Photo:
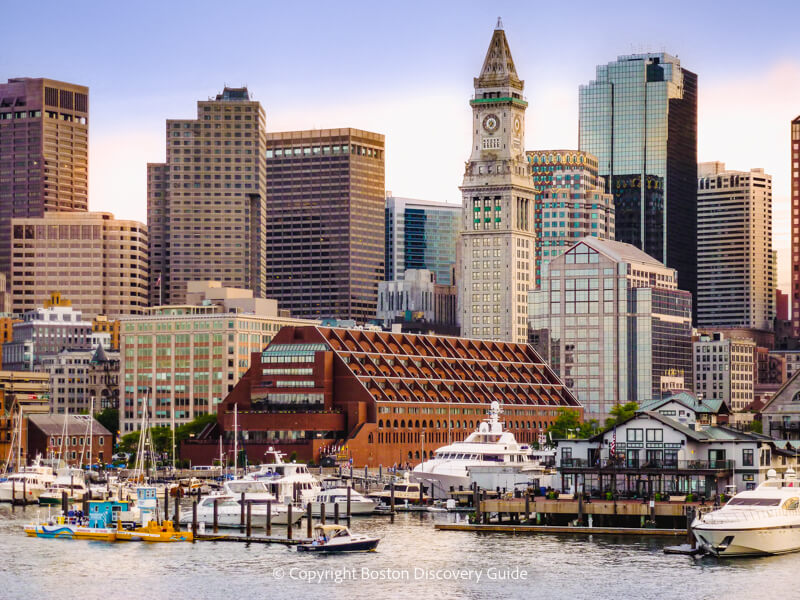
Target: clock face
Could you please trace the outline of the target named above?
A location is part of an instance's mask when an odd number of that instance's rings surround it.
[[[519,117],[515,117],[514,122],[514,132],[519,133],[521,129],[521,121]]]
[[[491,133],[495,132],[498,128],[499,124],[499,119],[497,115],[493,114],[489,114],[484,118],[483,123],[483,127],[487,132]]]

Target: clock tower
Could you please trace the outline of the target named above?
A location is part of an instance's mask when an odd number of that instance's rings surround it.
[[[535,190],[524,150],[525,112],[527,105],[523,95],[524,82],[518,77],[502,24],[498,19],[480,74],[474,81],[474,95],[470,102],[472,109],[472,147],[461,187],[463,202],[463,219],[460,237],[459,300],[462,334],[466,337],[521,342],[527,342],[527,294],[534,280],[534,210]]]

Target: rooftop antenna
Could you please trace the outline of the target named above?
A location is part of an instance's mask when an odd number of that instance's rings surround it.
[[[502,20],[500,16],[498,16],[497,24],[495,29],[498,30],[504,30]]]

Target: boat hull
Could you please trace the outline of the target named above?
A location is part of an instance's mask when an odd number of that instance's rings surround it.
[[[449,493],[451,486],[454,490],[458,490],[460,485],[464,489],[469,489],[471,484],[469,476],[461,476],[461,475],[419,471],[412,471],[410,475],[410,480],[419,483],[428,489],[428,495],[430,495],[435,499],[446,499],[450,497]]]
[[[351,501],[350,506],[350,516],[369,515],[374,514],[377,502],[370,501]],[[337,502],[335,503],[325,503],[326,517],[333,517],[334,513],[334,504],[339,504],[339,517],[346,517],[347,509],[347,502]],[[321,516],[321,503],[314,502],[312,505],[312,516]]]
[[[25,527],[25,532],[29,537],[33,537],[53,539],[80,539],[102,541],[114,541],[118,530],[106,528],[94,528],[63,524],[57,524],[55,525],[31,525]]]
[[[303,552],[331,553],[354,552],[368,552],[375,551],[381,538],[370,538],[362,540],[338,544],[331,543],[322,545],[302,544],[298,545],[298,551]]]
[[[716,528],[700,525],[693,528],[693,532],[699,545],[711,553],[718,556],[751,556],[781,554],[800,551],[800,524],[773,527],[741,529],[735,528]]]
[[[0,502],[12,502],[12,490],[13,492],[13,502],[20,502],[24,499],[27,503],[33,503],[37,502],[40,496],[45,490],[43,489],[28,487],[23,491],[23,486],[17,485],[13,491],[11,486],[0,485]]]

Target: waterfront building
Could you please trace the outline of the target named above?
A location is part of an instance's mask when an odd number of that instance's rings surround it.
[[[11,312],[11,296],[7,289],[7,278],[5,273],[0,272],[0,315],[7,314]]]
[[[733,413],[731,419],[732,423],[738,424],[753,419],[753,414],[742,414],[754,400],[754,389],[758,368],[756,360],[756,344],[752,340],[742,339],[724,338],[720,332],[709,335],[701,335],[693,344],[694,392],[698,397],[723,401]]]
[[[795,371],[767,402],[761,410],[762,422],[762,430],[764,434],[777,439],[800,440],[800,371]]]
[[[266,294],[297,317],[353,319],[361,323],[375,317],[378,282],[384,279],[385,240],[385,140],[384,135],[350,128],[269,133],[267,137],[266,164],[267,179],[266,264],[267,269]]]
[[[530,293],[531,340],[539,353],[563,379],[584,407],[586,417],[604,421],[614,404],[632,401],[641,404],[660,397],[665,390],[685,389],[692,383],[691,294],[677,288],[677,273],[630,244],[586,237],[542,267],[542,287]]]
[[[28,437],[27,442],[28,456],[33,457],[37,455],[63,459],[70,467],[81,467],[85,465],[104,464],[113,455],[113,434],[90,415],[74,415],[35,414],[28,417]]]
[[[232,451],[234,432],[234,408],[240,432],[246,436],[245,450],[250,460],[261,461],[265,450],[271,446],[288,453],[296,453],[299,460],[316,462],[335,449],[358,466],[385,467],[408,462],[417,463],[430,457],[436,449],[452,441],[464,439],[480,425],[493,401],[501,403],[505,430],[513,432],[519,442],[535,443],[564,407],[583,415],[581,406],[552,371],[528,345],[461,338],[307,326],[283,328],[263,351],[253,354],[251,368],[219,407],[216,427],[207,429],[198,441],[184,444],[180,453],[198,464],[209,464],[219,453],[219,435],[223,436],[226,452]]]
[[[27,371],[16,371],[0,370],[0,464],[5,464],[11,455],[13,441],[13,453],[17,452],[19,448],[19,419],[22,412],[22,439],[21,450],[24,457],[27,447],[27,420],[26,415],[36,412],[49,412],[49,376],[45,373],[35,373]],[[15,461],[13,456],[10,461]]]
[[[681,66],[678,58],[665,53],[648,53],[621,56],[615,61],[597,67],[596,79],[579,88],[579,149],[597,156],[600,176],[605,179],[606,191],[615,196],[615,240],[634,245],[667,266],[677,270],[679,288],[696,295],[697,248],[696,243],[697,117],[697,76]]]
[[[656,493],[668,496],[693,494],[697,500],[704,498],[708,500],[725,491],[727,485],[735,485],[737,491],[752,489],[765,480],[767,471],[772,467],[782,473],[787,467],[786,459],[794,458],[794,449],[788,450],[759,434],[743,432],[723,425],[704,424],[697,415],[686,425],[660,411],[639,411],[631,418],[588,439],[557,440],[556,467],[562,478],[562,490],[573,490],[577,487],[603,495],[610,491],[621,496],[652,496]]]
[[[605,192],[604,180],[598,176],[597,158],[585,152],[570,150],[540,150],[526,152],[534,183],[540,193],[536,197],[534,224],[536,233],[535,250],[535,286],[540,286],[541,265],[559,255],[579,239],[587,236],[615,240],[614,197]]]
[[[790,151],[791,177],[791,205],[792,209],[791,232],[792,285],[791,294],[791,305],[792,337],[796,339],[800,338],[800,115],[792,120],[790,127],[791,146]]]
[[[82,312],[72,307],[69,301],[57,293],[53,293],[44,307],[40,307],[22,314],[20,321],[13,324],[13,341],[5,343],[3,349],[3,368],[13,370],[34,370],[41,362],[42,356],[57,353],[63,350],[86,350],[96,347],[98,343],[106,346],[110,345],[110,336],[102,333],[93,333],[90,321],[84,320]]]
[[[165,163],[149,163],[147,169],[147,189],[150,269],[149,282],[150,305],[184,304],[187,281],[218,279],[226,285],[252,290],[256,297],[264,297],[265,259],[266,180],[263,159],[265,154],[266,124],[265,113],[260,103],[251,99],[248,88],[226,88],[214,98],[197,101],[197,119],[171,119],[166,122],[167,147]]]
[[[524,83],[518,76],[502,24],[498,19],[479,77],[474,79],[474,95],[470,102],[472,110],[472,146],[462,182],[463,218],[459,244],[461,266],[456,276],[459,287],[459,319],[464,337],[523,343],[527,340],[527,293],[534,283],[535,226],[533,221],[536,193],[524,151],[525,113],[528,104],[524,97]]]
[[[454,285],[453,271],[456,263],[456,249],[461,221],[462,205],[397,197],[387,190],[386,195],[385,222],[385,281],[391,281],[402,278],[404,271],[426,269],[434,273],[438,284]]]
[[[94,350],[63,350],[57,353],[42,355],[35,369],[40,372],[48,373],[50,378],[50,413],[55,414],[75,414],[88,412],[92,405],[95,413],[109,407],[116,408],[113,404],[118,403],[119,364],[120,364],[119,352],[106,352],[101,343]]]
[[[88,319],[103,315],[138,314],[148,305],[148,238],[146,225],[136,221],[115,219],[111,213],[87,212],[47,212],[42,217],[12,218],[12,235],[9,242],[12,248],[10,287],[13,299],[12,306],[14,314],[30,311],[47,300],[53,290],[59,290]]]
[[[403,332],[414,333],[436,333],[450,335],[458,335],[457,310],[457,295],[456,286],[439,284],[434,273],[426,269],[407,269],[397,280],[379,282],[377,319],[387,328],[400,324]]]
[[[88,88],[84,86],[42,78],[25,78],[10,78],[6,84],[0,84],[0,240],[8,240],[11,236],[11,219],[17,217],[41,217],[49,211],[88,211],[88,119],[89,115]],[[0,247],[0,273],[8,273],[11,269],[11,250],[5,242]]]
[[[314,323],[312,321],[290,318],[279,311],[275,300],[254,297],[251,290],[223,287],[219,281],[187,282],[185,295],[191,303],[184,305],[168,305],[148,308],[143,315],[128,316],[121,318],[120,413],[120,426],[123,433],[140,429],[143,406],[148,402],[151,424],[161,426],[186,423],[201,415],[214,411],[250,366],[251,353],[260,352],[283,326]]]
[[[697,203],[698,290],[696,300],[699,327],[707,328],[722,327],[752,328],[771,331],[776,312],[775,299],[776,273],[773,261],[772,234],[772,178],[761,169],[752,169],[748,172],[726,170],[723,162],[700,163],[698,170]]]
[[[702,425],[715,425],[728,423],[730,412],[728,405],[721,399],[709,398],[683,390],[676,391],[644,403],[639,407],[639,411],[644,412],[653,411],[677,421],[686,426],[694,428],[696,423]]]

